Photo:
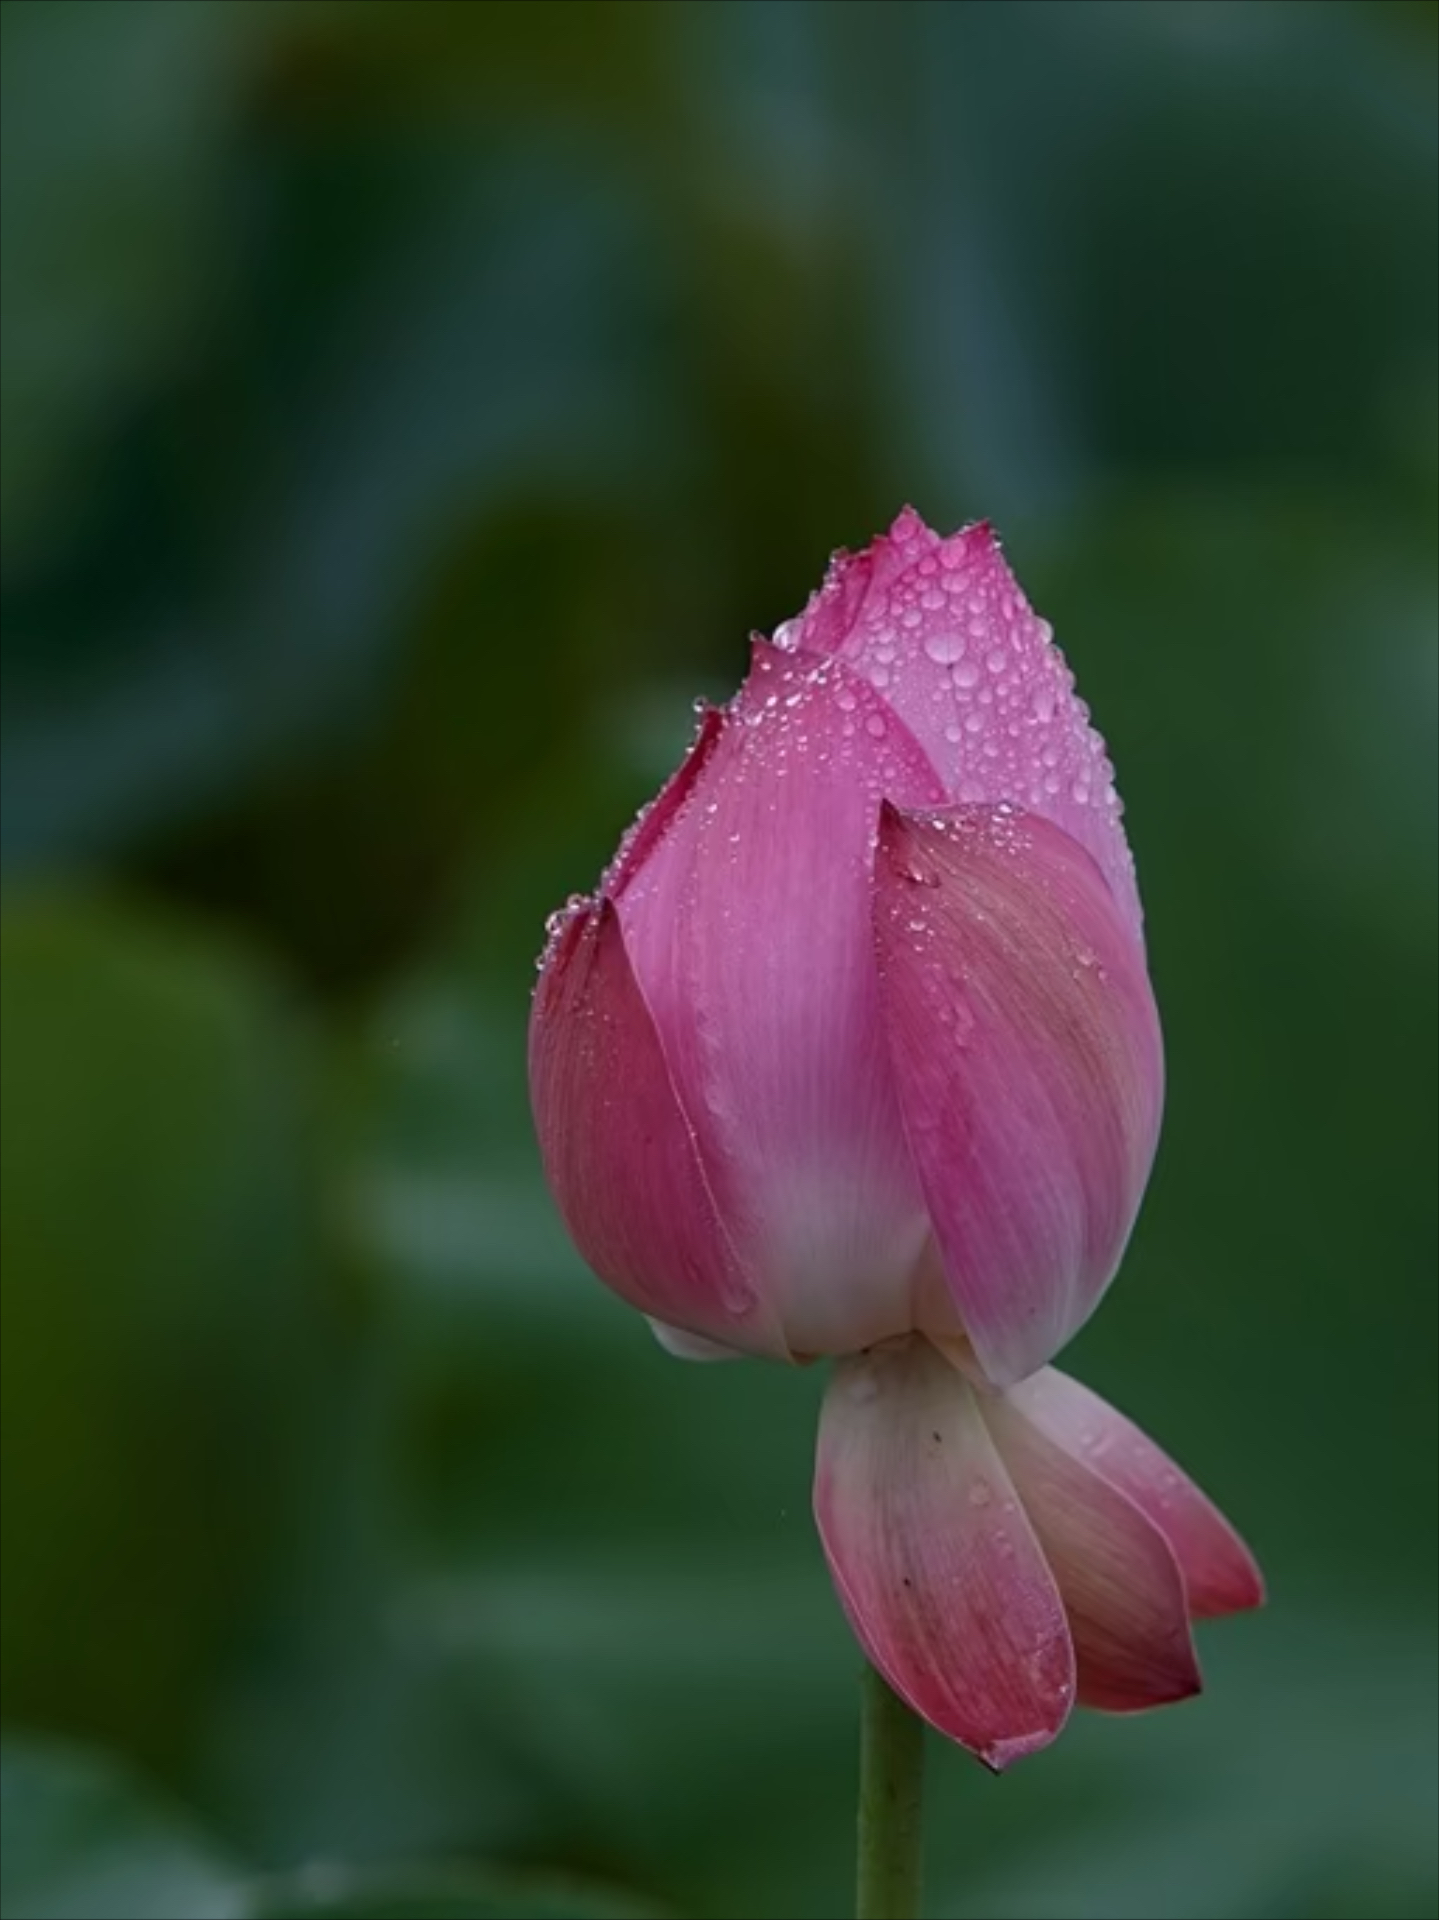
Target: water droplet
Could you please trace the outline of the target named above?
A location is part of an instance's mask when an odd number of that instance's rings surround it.
[[[972,661],[962,661],[953,668],[952,677],[956,686],[962,688],[973,688],[977,683],[980,676],[978,667]]]
[[[985,665],[991,673],[1000,673],[1007,663],[1007,657],[1003,649],[998,647],[992,647],[985,657]]]
[[[969,1503],[975,1507],[985,1507],[991,1503],[993,1496],[992,1489],[988,1481],[981,1477],[976,1477],[969,1489],[968,1496]]]
[[[865,721],[866,732],[875,739],[882,739],[887,731],[886,723],[882,715],[872,712]]]
[[[942,665],[949,665],[960,659],[966,650],[967,643],[964,635],[952,630],[942,630],[929,633],[923,641],[924,652],[933,661]]]
[[[882,690],[888,686],[890,679],[889,669],[881,663],[872,667],[869,672],[869,679],[875,687]]]
[[[944,738],[951,744],[958,744],[962,738],[962,729],[958,724],[952,723],[944,727]]]
[[[836,704],[841,711],[850,713],[855,710],[857,703],[855,695],[847,689],[843,689],[836,695]]]
[[[1042,723],[1048,723],[1053,717],[1055,709],[1055,691],[1051,684],[1044,682],[1035,688],[1032,698],[1032,705],[1035,718]]]

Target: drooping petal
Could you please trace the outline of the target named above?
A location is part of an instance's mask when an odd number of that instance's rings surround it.
[[[1049,1360],[1091,1312],[1119,1263],[1152,1161],[1162,1106],[1162,1054],[1158,1022],[1143,958],[1089,854],[1046,820],[1005,808],[962,808],[922,817],[887,807],[882,814],[875,873],[875,930],[881,1001],[904,1124],[953,1296],[982,1373],[997,1386],[1019,1380]]]
[[[1141,1429],[1079,1382],[1051,1367],[1009,1389],[1008,1400],[1046,1437],[1129,1497],[1165,1537],[1184,1577],[1191,1619],[1212,1618],[1262,1605],[1265,1594],[1262,1577],[1250,1551],[1210,1500]]]
[[[1141,912],[1109,760],[1047,624],[1033,613],[986,522],[940,539],[908,508],[862,555],[837,555],[828,578],[799,619],[782,632],[796,645],[838,655],[878,687],[938,768],[950,801],[974,803],[1009,801],[1051,820],[1092,853],[1137,937]]]
[[[610,901],[574,906],[558,925],[537,986],[530,1029],[530,1084],[537,1131],[547,1178],[572,1237],[589,1264],[621,1296],[644,1312],[748,1352],[786,1355],[778,1325],[753,1287],[729,1238],[628,958],[618,915]]]
[[[997,1769],[1051,1742],[1065,1722],[1074,1698],[1074,1664],[1066,1618],[1053,1577],[966,1381],[925,1340],[917,1337],[844,1360],[834,1369],[821,1416],[814,1495],[816,1519],[839,1598],[865,1653],[893,1687],[923,1718]]]
[[[875,826],[882,796],[908,793],[921,804],[940,793],[932,768],[871,687],[837,664],[759,644],[753,668],[673,825],[616,892],[627,945],[713,1185],[743,1261],[778,1312],[794,1353],[843,1352],[909,1329],[911,1277],[927,1231],[924,1205],[906,1147],[880,1022],[869,918]]]
[[[983,1416],[1043,1549],[1062,1595],[1075,1645],[1079,1703],[1120,1713],[1187,1698],[1200,1690],[1201,1681],[1191,1635],[1184,1581],[1164,1536],[1126,1495],[1046,1436],[1007,1395],[980,1397]]]

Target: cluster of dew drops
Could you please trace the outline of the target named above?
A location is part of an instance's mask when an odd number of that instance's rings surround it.
[[[1119,822],[1122,809],[1111,763],[1048,624],[1034,615],[1011,575],[991,549],[988,529],[969,529],[940,541],[907,509],[888,538],[901,564],[887,583],[867,596],[840,648],[843,659],[898,711],[933,760],[953,798],[962,803],[1003,800],[1039,811],[1079,838],[1121,886],[1132,887],[1132,864]],[[776,646],[804,646],[808,630],[837,611],[856,561],[840,553],[804,614],[775,631]]]
[[[883,706],[890,702],[930,756],[952,797],[962,803],[991,802],[1001,832],[1017,807],[1031,807],[1080,839],[1121,887],[1133,888],[1133,861],[1118,822],[1124,807],[1114,785],[1113,767],[1047,622],[1037,619],[1003,564],[975,565],[975,542],[991,536],[973,528],[941,541],[907,508],[887,536],[902,564],[884,591],[869,597],[839,648],[843,671],[826,662],[799,684],[746,702],[740,695],[731,711],[751,727],[777,723],[781,741],[770,771],[783,779],[791,745],[801,753],[808,747],[802,728],[787,726],[808,694],[834,678],[845,736],[862,726],[877,742],[889,731]],[[782,654],[803,646],[812,626],[843,599],[854,558],[839,552],[805,612],[775,629],[772,645]],[[542,971],[569,923],[595,906],[593,897],[574,893],[546,922],[546,946],[536,965]],[[617,872],[652,810],[651,801],[628,829],[608,873]],[[859,675],[880,698],[873,707],[859,698],[849,675]],[[697,730],[703,726],[708,703],[696,701]]]

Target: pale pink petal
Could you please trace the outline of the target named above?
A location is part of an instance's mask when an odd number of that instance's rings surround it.
[[[887,806],[882,815],[875,884],[875,930],[883,1014],[905,1128],[955,1303],[983,1375],[1005,1386],[1046,1363],[1088,1317],[1118,1265],[1144,1188],[1158,1133],[1162,1101],[1162,1053],[1157,1017],[1142,956],[1089,854],[1046,820],[1006,808],[959,808],[940,815],[907,815]]]
[[[877,1348],[838,1364],[825,1399],[820,1427],[814,1498],[816,1519],[839,1597],[863,1650],[896,1692],[930,1723],[996,1769],[1053,1741],[1068,1716],[1074,1697],[1074,1664],[1066,1618],[1053,1577],[967,1382],[922,1338]]]
[[[781,631],[798,645],[838,655],[871,681],[904,720],[939,771],[951,800],[974,803],[1008,801],[1052,820],[1092,853],[1137,937],[1140,913],[1131,858],[1122,827],[1111,765],[1048,625],[1033,613],[986,522],[940,539],[908,508],[864,554],[836,556],[828,579],[798,621]]]
[[[940,791],[926,759],[870,686],[837,664],[759,644],[753,668],[671,827],[617,891],[626,940],[676,1084],[741,1258],[779,1314],[795,1353],[845,1352],[911,1327],[911,1276],[927,1234],[925,1210],[906,1147],[881,1028],[869,921],[874,833],[882,796],[908,794],[922,804]]]
[[[1051,1367],[1011,1388],[1006,1398],[1042,1433],[1129,1497],[1164,1535],[1184,1575],[1191,1618],[1211,1618],[1259,1606],[1264,1601],[1263,1579],[1251,1554],[1225,1518],[1196,1485],[1136,1425],[1079,1382]]]
[[[706,1363],[735,1360],[745,1357],[741,1351],[651,1318],[648,1323],[659,1345],[673,1357],[691,1362]]]
[[[752,1287],[722,1222],[652,1023],[631,969],[617,913],[608,900],[573,905],[558,921],[537,985],[530,1030],[530,1083],[537,1133],[549,1184],[575,1243],[594,1270],[620,1295],[643,1312],[747,1351],[785,1356],[784,1342],[773,1316]]]
[[[1162,1534],[1127,1496],[1045,1435],[1007,1395],[980,1397],[981,1410],[1057,1581],[1074,1638],[1080,1704],[1127,1712],[1184,1698],[1200,1691],[1201,1681],[1192,1641],[1184,1582],[1177,1563]]]

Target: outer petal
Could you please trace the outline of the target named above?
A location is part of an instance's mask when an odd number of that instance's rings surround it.
[[[1074,1697],[1074,1663],[1065,1615],[1053,1578],[968,1386],[926,1340],[916,1338],[843,1361],[834,1371],[821,1418],[814,1500],[816,1518],[839,1597],[864,1651],[898,1693],[933,1725],[996,1769],[1053,1741],[1068,1716]]]
[[[672,1357],[692,1362],[708,1363],[744,1358],[742,1351],[650,1318],[649,1325],[659,1345]]]
[[[1007,1385],[1044,1364],[1089,1315],[1117,1267],[1140,1200],[1156,1143],[1162,1102],[1162,1055],[1157,1016],[1141,955],[1089,855],[1048,822],[1001,806],[919,817],[885,809],[876,863],[875,928],[883,1010],[904,1123],[954,1298],[985,1377]]]
[[[647,1313],[748,1352],[785,1354],[779,1329],[750,1283],[725,1230],[649,1015],[631,970],[617,913],[609,901],[575,906],[559,922],[542,966],[530,1028],[530,1085],[539,1141],[548,1180],[573,1239],[595,1271],[625,1299]]]
[[[1250,1552],[1218,1509],[1138,1427],[1077,1381],[1050,1367],[1010,1389],[1007,1401],[1052,1442],[1129,1497],[1164,1536],[1184,1575],[1191,1618],[1208,1618],[1256,1607],[1265,1599],[1262,1577]]]
[[[1201,1682],[1191,1637],[1183,1578],[1165,1539],[1129,1498],[1050,1439],[1006,1396],[982,1397],[983,1415],[1022,1500],[1063,1596],[1075,1647],[1080,1703],[1113,1711],[1129,1711],[1186,1698],[1200,1690]]]
[[[909,509],[862,556],[837,555],[828,578],[798,621],[780,631],[788,641],[842,657],[881,690],[941,772],[949,799],[971,803],[1008,801],[1049,818],[1093,855],[1136,934],[1141,915],[1109,759],[1048,627],[1030,608],[987,524],[974,525],[942,540]]]
[[[628,947],[710,1179],[744,1264],[778,1314],[794,1353],[849,1351],[910,1328],[912,1276],[928,1232],[924,1204],[905,1143],[880,1020],[869,922],[874,834],[882,795],[936,796],[941,789],[924,757],[872,688],[837,665],[759,645],[751,674],[673,825],[616,893]]]

